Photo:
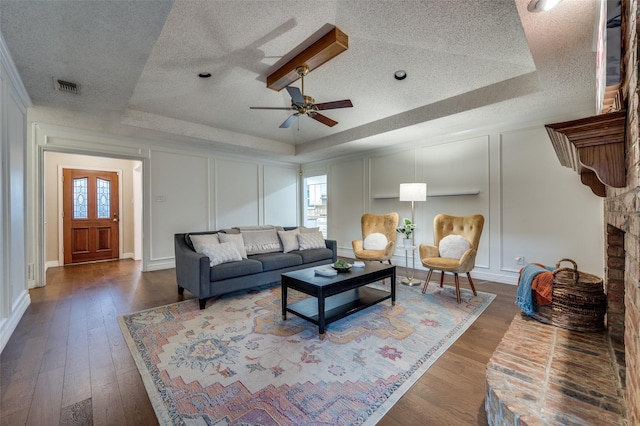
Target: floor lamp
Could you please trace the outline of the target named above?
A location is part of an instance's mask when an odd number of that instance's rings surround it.
[[[426,201],[427,197],[427,183],[401,183],[399,193],[399,201],[411,201],[411,222],[415,224],[414,214],[415,216],[415,201]],[[411,286],[420,284],[420,280],[414,279],[415,271],[415,229],[411,236],[412,262],[412,276],[403,279],[401,283]],[[408,270],[408,265],[406,265],[406,266]]]

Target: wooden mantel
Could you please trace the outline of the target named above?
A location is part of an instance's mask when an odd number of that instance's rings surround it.
[[[606,197],[606,186],[619,188],[626,187],[625,150],[626,109],[572,121],[545,125],[545,127],[562,166],[573,168],[580,176],[582,183],[590,187],[593,193],[601,197]]]

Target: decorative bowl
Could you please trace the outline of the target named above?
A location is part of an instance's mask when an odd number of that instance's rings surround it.
[[[347,267],[337,267],[333,265],[331,265],[333,269],[337,270],[339,272],[347,272],[351,269],[353,265],[349,264],[348,265]]]

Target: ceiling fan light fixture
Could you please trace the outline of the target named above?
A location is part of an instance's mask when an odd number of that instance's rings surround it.
[[[212,76],[211,73],[207,72],[202,72],[198,74],[199,77],[204,79],[205,78],[210,78]]]
[[[407,76],[407,75],[406,71],[402,70],[397,70],[394,74],[394,78],[397,80],[404,80]]]
[[[530,0],[527,8],[529,12],[535,12],[533,13],[549,11],[563,0]]]

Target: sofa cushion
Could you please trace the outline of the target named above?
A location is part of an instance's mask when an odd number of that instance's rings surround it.
[[[216,281],[259,273],[262,272],[262,263],[256,260],[244,259],[243,260],[220,264],[210,268],[210,281]]]
[[[300,233],[305,233],[320,232],[319,227],[308,228],[303,226],[301,226],[296,229],[298,229]]]
[[[220,233],[233,234],[238,234],[240,233],[240,229],[236,228],[224,228],[219,230]]]
[[[261,261],[263,271],[269,271],[300,265],[303,263],[302,257],[298,255],[290,253],[274,252],[276,253],[268,253],[252,255],[249,259]]]
[[[299,249],[299,246],[297,236],[299,233],[299,229],[295,229],[287,231],[278,231],[278,235],[280,239],[283,246],[283,252],[286,253]]]
[[[285,229],[281,226],[267,225],[258,225],[256,226],[244,226],[234,227],[234,229],[238,229],[240,233],[241,232],[249,231],[262,230],[275,229],[276,231]]]
[[[325,243],[323,235],[321,232],[312,232],[310,233],[301,233],[297,235],[299,246],[299,250],[304,250],[321,248],[325,247]]]
[[[255,229],[248,230],[242,229],[241,234],[243,237],[244,245],[247,255],[250,255],[263,253],[280,252],[284,250],[279,238],[275,226],[267,229]]]
[[[242,258],[245,259],[247,258],[247,255],[242,234],[235,234],[219,233],[219,239],[221,243],[228,242],[233,242],[236,246]]]
[[[296,254],[302,257],[303,264],[315,262],[325,260],[333,260],[333,250],[326,248],[322,248],[305,250],[292,251],[292,252],[288,254]]]

